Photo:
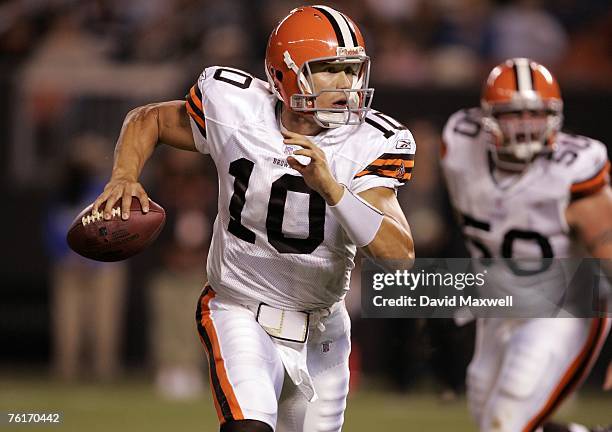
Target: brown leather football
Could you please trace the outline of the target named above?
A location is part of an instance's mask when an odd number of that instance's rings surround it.
[[[75,219],[68,230],[67,241],[72,250],[84,257],[99,261],[110,262],[123,260],[140,252],[150,245],[157,237],[165,224],[165,212],[163,208],[151,200],[148,214],[142,213],[140,202],[135,196],[131,203],[129,220],[121,220],[120,200],[112,210],[112,216],[110,220],[104,220],[100,209],[96,214],[92,214],[93,203],[83,210]]]

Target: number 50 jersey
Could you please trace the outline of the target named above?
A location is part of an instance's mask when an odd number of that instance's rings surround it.
[[[239,302],[263,302],[275,307],[291,310],[311,310],[329,306],[343,298],[347,289],[356,249],[346,235],[321,196],[307,186],[302,176],[287,165],[286,158],[297,148],[284,145],[279,122],[277,100],[265,82],[237,69],[210,66],[203,72],[187,96],[186,104],[197,149],[212,156],[218,172],[219,186],[218,214],[215,221],[207,265],[208,280],[213,288]],[[309,139],[324,151],[330,168],[337,181],[344,184],[357,194],[374,187],[397,188],[410,179],[416,146],[409,131],[394,120],[378,112],[370,112],[363,124],[327,129]]]
[[[496,173],[490,149],[491,136],[481,129],[481,109],[462,110],[450,117],[443,133],[445,148],[442,163],[451,200],[460,220],[467,247],[473,257],[502,258],[506,260],[486,264],[478,259],[474,264],[478,271],[487,271],[487,294],[494,296],[520,294],[520,299],[529,300],[523,312],[537,316],[546,316],[555,312],[554,305],[563,301],[566,288],[571,280],[570,268],[550,259],[580,257],[585,254],[572,240],[565,213],[571,202],[597,192],[607,184],[609,167],[606,148],[602,143],[585,137],[558,133],[552,155],[539,157],[531,162],[522,174],[505,177]]]
[[[476,257],[511,258],[568,258],[577,255],[573,249],[565,216],[566,209],[571,202],[597,192],[609,182],[609,165],[606,148],[601,142],[584,137],[561,133],[557,134],[553,153],[548,157],[538,157],[513,181],[505,185],[494,177],[494,163],[489,148],[492,137],[481,128],[481,109],[475,108],[460,111],[451,116],[443,131],[443,152],[442,163],[452,203],[460,218],[469,249]]]

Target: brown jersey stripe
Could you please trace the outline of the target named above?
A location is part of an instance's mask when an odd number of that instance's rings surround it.
[[[597,192],[607,184],[609,183],[610,163],[608,160],[603,168],[591,178],[578,183],[574,183],[571,187],[571,199],[574,200],[586,197]]]
[[[371,166],[367,167],[355,176],[355,178],[365,175],[369,173],[380,172],[396,172],[402,169],[400,165],[396,165],[390,164],[391,165]],[[403,170],[407,173],[411,173],[413,167],[411,166],[408,167],[404,166]]]
[[[191,118],[195,121],[199,131],[206,140],[207,137],[206,132],[206,128],[204,119],[198,115],[198,113],[194,110],[191,99],[186,100],[186,109]]]
[[[186,106],[187,110],[190,115],[200,126],[205,127],[205,119],[203,115],[194,105],[192,100],[188,99],[186,102]]]
[[[202,101],[196,96],[193,86],[190,91],[186,96],[186,100],[189,105],[192,109],[195,114],[203,121],[205,121],[205,117],[202,105]]]
[[[187,110],[189,114],[194,120],[198,124],[198,128],[201,134],[206,138],[205,116],[204,114],[202,102],[202,94],[197,84],[193,85],[189,92],[185,97]]]
[[[595,318],[592,322],[587,341],[578,355],[571,364],[552,393],[545,405],[540,411],[525,427],[521,432],[534,432],[553,412],[560,404],[581,382],[591,369],[595,359],[598,355],[604,340],[608,332],[608,323],[607,318]]]
[[[399,159],[395,159],[391,160],[378,160],[369,165],[360,172],[353,177],[356,178],[373,173],[378,172],[390,172],[397,173],[397,171],[403,169],[407,173],[411,173],[414,166],[414,161],[406,161]]]
[[[397,176],[397,171],[387,171],[389,170],[381,171],[366,171],[364,170],[356,175],[354,178],[360,178],[367,175],[372,175],[380,177],[393,178],[399,180],[400,182],[404,182],[411,179],[411,172],[407,171],[400,177]]]
[[[215,293],[209,285],[201,295],[196,314],[196,320],[200,337],[208,353],[210,380],[211,386],[220,423],[222,424],[230,420],[243,420],[244,416],[228,378],[224,360],[221,354],[220,347],[215,327],[210,314],[209,302],[215,297]]]
[[[203,113],[203,108],[201,98],[201,93],[198,88],[195,84],[190,90],[189,94],[190,94],[191,98],[199,110]],[[196,91],[197,88],[197,93]]]
[[[353,177],[356,178],[379,171],[391,171],[396,172],[395,170],[400,168],[403,164],[403,169],[409,174],[414,166],[414,154],[396,153],[385,153],[380,155],[377,159],[372,162],[360,172]],[[387,176],[386,174],[381,176]],[[394,175],[390,176],[394,178]]]
[[[414,162],[413,160],[409,160],[407,161],[403,159],[377,159],[369,165],[366,169],[369,169],[369,167],[378,167],[388,165],[395,165],[399,166],[403,164],[406,167],[412,167],[414,166]]]
[[[389,172],[396,172],[401,169],[400,165],[383,165],[381,166],[369,166],[357,174],[356,174],[354,178],[357,178],[364,175],[371,173],[384,171]],[[404,167],[405,172],[411,173],[413,167]]]
[[[415,159],[415,154],[397,153],[384,153],[377,158],[377,160],[382,159],[399,159],[403,160],[410,161]]]

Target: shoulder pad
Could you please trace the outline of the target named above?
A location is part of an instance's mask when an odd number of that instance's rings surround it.
[[[480,108],[470,108],[458,111],[451,115],[445,125],[443,131],[443,139],[447,146],[452,145],[456,142],[468,142],[478,137],[482,131],[482,112]]]
[[[225,124],[234,124],[255,119],[265,104],[269,106],[271,99],[275,98],[269,88],[268,84],[239,69],[215,66],[205,69],[198,79],[198,85],[201,91],[206,119]]]
[[[361,153],[362,168],[354,176],[352,186],[357,193],[372,187],[379,186],[394,188],[399,187],[411,178],[415,158],[416,144],[410,131],[404,126],[392,118],[376,111],[372,111],[366,117],[365,122],[367,127],[373,128],[371,132],[372,136],[376,141],[371,143],[367,150]]]
[[[365,123],[378,131],[386,142],[384,147],[407,153],[414,153],[416,150],[416,146],[412,135],[406,126],[389,116],[376,110],[371,110],[366,116]]]
[[[565,173],[571,181],[571,193],[572,199],[582,198],[598,191],[604,186],[609,183],[609,175],[610,167],[606,147],[602,142],[583,136],[560,133],[555,142],[555,150],[551,157],[554,162],[562,165]]]
[[[451,115],[443,128],[440,153],[443,166],[451,164],[464,164],[466,158],[470,159],[475,150],[474,146],[480,138],[483,132],[481,118],[482,120],[482,112],[480,108],[470,108],[458,111]]]

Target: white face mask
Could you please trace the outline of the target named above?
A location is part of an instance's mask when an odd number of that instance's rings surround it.
[[[523,112],[500,114],[483,118],[483,126],[496,137],[496,142],[493,149],[496,162],[500,167],[515,171],[521,170],[538,155],[552,150],[548,140],[559,130],[561,122],[560,115],[545,113],[539,115],[523,114]]]
[[[348,124],[355,124],[355,122],[360,122],[358,118],[360,99],[358,94],[354,92],[346,92],[347,102],[347,106],[345,109],[338,112],[325,108],[324,109],[318,108],[315,100],[314,107],[314,117],[320,125],[325,123],[326,127],[333,128]],[[317,94],[323,93],[323,91]]]
[[[372,102],[374,89],[368,88],[370,67],[369,57],[362,55],[340,56],[313,59],[306,62],[296,72],[301,93],[292,95],[289,104],[292,110],[299,112],[312,112],[315,120],[321,127],[330,128],[346,125],[357,125],[363,122]],[[316,90],[313,82],[311,65],[318,62],[326,62],[331,64],[353,66],[355,71],[352,84],[350,89],[326,89]],[[345,92],[347,103],[344,108],[336,107],[323,108],[316,105],[316,98],[327,92],[337,93]]]

